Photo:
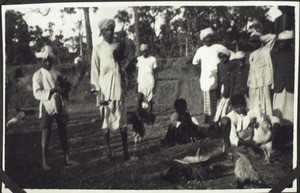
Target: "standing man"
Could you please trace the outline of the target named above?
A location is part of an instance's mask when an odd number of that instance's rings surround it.
[[[144,109],[149,109],[149,114],[153,113],[152,112],[153,104],[152,102],[153,96],[156,90],[157,74],[157,61],[155,57],[154,56],[150,56],[149,51],[148,45],[143,43],[140,47],[140,52],[141,50],[142,55],[137,58],[137,63],[136,65],[138,69],[137,81],[138,87],[138,106],[139,110]]]
[[[110,145],[110,131],[114,131],[119,130],[122,139],[123,149],[123,156],[124,160],[130,159],[129,158],[127,139],[127,130],[126,126],[127,122],[125,100],[126,100],[125,93],[125,89],[122,82],[122,77],[121,68],[119,65],[119,58],[122,54],[117,43],[114,42],[114,36],[115,22],[111,19],[104,19],[99,22],[98,26],[100,30],[100,35],[102,35],[103,39],[101,43],[94,46],[92,55],[91,70],[91,83],[92,89],[91,91],[97,95],[97,107],[99,108],[102,121],[102,128],[104,135],[104,139],[107,145],[107,157],[110,162],[112,155]]]
[[[274,82],[273,77],[273,69],[271,57],[271,51],[274,46],[276,38],[275,34],[269,34],[263,35],[258,32],[253,32],[250,37],[250,42],[253,49],[250,55],[249,60],[250,67],[247,85],[249,88],[249,109],[253,109],[256,105],[260,105],[260,107],[263,113],[269,115],[269,116],[273,115],[272,109],[271,98],[271,88]],[[265,43],[265,45],[262,44]]]
[[[274,30],[277,35],[286,30],[294,30],[295,28],[295,12],[294,10],[295,8],[291,6],[278,6],[278,8],[281,12],[282,14],[278,17],[275,19],[274,24]]]
[[[294,43],[294,31],[284,31],[279,34],[277,42],[278,51],[274,53],[273,58],[272,56],[273,61],[274,71],[274,86],[273,109],[274,115],[281,119],[282,126],[287,130],[281,132],[281,137],[284,139],[292,136],[288,136],[290,130],[291,132],[293,125],[294,109],[294,88],[295,66],[295,51],[292,46]]]
[[[220,94],[220,98],[221,98],[217,107],[216,113],[214,118],[214,122],[218,122],[220,121],[222,117],[226,116],[230,109],[230,98],[233,94],[234,85],[233,84],[233,72],[236,67],[236,64],[229,58],[232,58],[231,53],[228,49],[224,49],[226,50],[222,50],[218,51],[218,57],[222,60],[218,64],[218,82],[219,88],[217,92],[221,93]]]
[[[204,45],[198,49],[193,59],[193,65],[200,65],[201,69],[200,80],[200,86],[203,93],[204,103],[204,107],[205,123],[210,124],[214,117],[216,111],[217,101],[217,89],[218,75],[218,71],[217,64],[221,61],[218,57],[218,51],[226,49],[223,45],[214,43],[214,30],[211,28],[206,28],[200,32],[200,40],[203,41]]]
[[[75,163],[69,160],[69,149],[67,131],[66,127],[68,118],[67,117],[65,109],[65,96],[66,90],[59,85],[60,76],[58,72],[52,70],[52,65],[54,60],[52,50],[50,46],[47,46],[42,49],[42,51],[36,54],[37,58],[41,58],[42,66],[39,70],[34,73],[33,78],[33,94],[36,99],[40,100],[39,111],[39,118],[41,119],[42,135],[41,143],[42,151],[42,166],[44,171],[47,171],[51,169],[47,161],[47,156],[48,146],[53,119],[57,120],[56,121],[60,139],[64,153],[65,161],[66,165]]]

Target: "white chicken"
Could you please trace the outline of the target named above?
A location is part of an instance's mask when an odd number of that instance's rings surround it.
[[[272,151],[273,141],[272,123],[271,119],[276,119],[276,117],[269,117],[266,115],[262,114],[262,113],[259,107],[254,110],[256,117],[256,121],[257,121],[254,127],[254,132],[253,141],[254,141],[259,144],[261,144],[260,148],[263,150],[265,158],[264,160],[266,164],[270,164],[270,158]]]

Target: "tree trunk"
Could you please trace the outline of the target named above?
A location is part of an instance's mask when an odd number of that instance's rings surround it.
[[[87,7],[85,7],[83,8],[84,12],[85,23],[86,29],[87,45],[87,60],[89,65],[91,64],[91,60],[92,48],[92,37],[91,33],[92,34],[91,30],[89,14],[89,8]]]
[[[182,54],[182,50],[183,52],[182,45],[181,44],[179,45],[180,49],[179,55],[181,58]]]
[[[186,36],[185,39],[185,55],[187,58],[188,54],[188,36]]]
[[[135,37],[136,53],[135,51],[136,56],[139,56],[140,54],[140,47],[139,32],[139,19],[137,9],[137,7],[133,7],[134,11],[134,15],[135,25],[134,23],[135,31]]]
[[[83,53],[82,40],[82,35],[80,30],[79,34],[79,38],[80,52],[80,58],[83,58]]]

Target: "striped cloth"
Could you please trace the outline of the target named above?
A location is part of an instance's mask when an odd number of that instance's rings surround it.
[[[217,92],[215,88],[214,90],[204,91],[203,92],[204,103],[203,108],[204,106],[205,123],[211,123],[214,117],[216,112],[217,100]]]

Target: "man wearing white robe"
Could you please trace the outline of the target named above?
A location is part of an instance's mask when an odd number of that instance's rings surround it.
[[[98,26],[103,39],[101,43],[94,46],[92,54],[91,67],[91,80],[92,92],[97,95],[97,107],[99,108],[102,121],[101,129],[103,129],[104,134],[103,138],[107,145],[107,157],[109,162],[112,158],[110,144],[110,131],[119,130],[121,135],[123,146],[123,152],[124,160],[129,159],[128,147],[127,142],[127,130],[126,126],[127,122],[126,113],[126,107],[125,102],[126,98],[124,92],[126,88],[122,88],[122,83],[121,70],[118,62],[115,55],[119,55],[118,50],[118,43],[114,42],[114,34],[115,24],[114,20],[110,19],[104,19],[99,22]]]

